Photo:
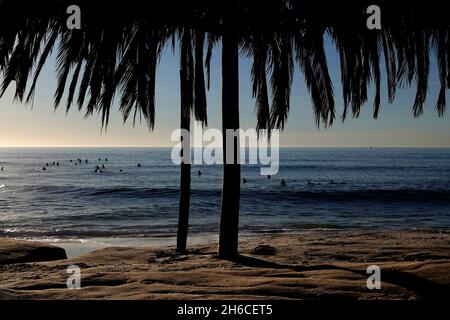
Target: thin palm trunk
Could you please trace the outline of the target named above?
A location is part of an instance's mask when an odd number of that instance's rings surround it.
[[[223,142],[223,157],[224,161],[223,170],[223,178],[221,208],[220,234],[219,239],[219,256],[228,257],[236,255],[238,251],[239,204],[240,198],[240,178],[239,149],[239,139],[233,140],[233,148],[235,159],[233,164],[226,164],[227,154],[227,139],[226,130],[231,129],[235,130],[239,128],[239,81],[238,76],[239,72],[238,65],[238,43],[234,34],[232,32],[223,34],[222,49],[222,120]]]

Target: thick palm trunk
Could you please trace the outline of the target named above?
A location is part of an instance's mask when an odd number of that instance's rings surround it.
[[[191,177],[191,164],[181,163],[180,186],[179,209],[178,231],[177,236],[177,252],[185,252],[187,248],[188,222],[189,224],[190,199]],[[190,118],[186,119],[182,119],[182,123],[181,128],[189,130]],[[182,153],[183,152],[189,152],[183,149]]]
[[[190,162],[187,163],[183,162],[181,164],[180,183],[179,214],[177,240],[177,252],[186,252],[187,248],[187,241],[189,220],[190,202],[191,176],[191,166]],[[185,96],[183,92],[184,88],[184,81],[186,78],[186,70],[181,69],[180,72],[182,83],[181,88],[182,92],[181,96],[182,100],[181,105],[181,117],[180,128],[183,130],[190,130],[190,108],[185,106],[184,107],[185,100]],[[181,156],[188,154],[190,160],[190,141],[182,141],[182,145]]]
[[[237,40],[233,33],[226,33],[223,35],[222,48],[222,119],[223,141],[223,159],[224,157],[221,208],[220,234],[219,239],[219,255],[225,257],[230,257],[236,255],[238,251],[239,204],[240,198],[240,165],[237,160],[239,159],[239,139],[234,140],[234,150],[235,160],[234,164],[228,164],[224,161],[227,157],[226,143],[227,145],[226,129],[233,129],[235,130],[239,128],[239,110],[238,47]]]

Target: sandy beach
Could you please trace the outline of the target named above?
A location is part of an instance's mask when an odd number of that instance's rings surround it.
[[[74,258],[42,262],[15,263],[0,261],[0,299],[323,299],[444,299],[450,297],[450,233],[426,231],[378,232],[346,231],[311,231],[298,234],[284,235],[276,234],[263,236],[255,240],[242,241],[240,247],[241,255],[234,260],[223,260],[216,256],[216,244],[194,246],[186,255],[174,254],[174,247],[149,248],[109,247]],[[29,242],[0,239],[0,255],[4,258],[13,250],[19,255],[30,250]],[[381,290],[368,290],[366,267],[375,264],[381,268]],[[75,264],[81,268],[81,289],[69,290],[66,285],[67,267]]]

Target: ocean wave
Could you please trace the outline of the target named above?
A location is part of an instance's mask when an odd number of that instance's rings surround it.
[[[430,201],[433,202],[437,201],[450,203],[450,190],[434,190],[412,189],[365,189],[363,190],[333,190],[315,191],[291,190],[272,192],[258,192],[256,196],[269,200],[274,200],[282,202],[284,200],[294,200],[299,199],[321,201],[381,201],[416,202]],[[243,197],[248,196],[244,192]]]
[[[19,227],[11,228],[0,228],[0,237],[23,238],[56,238],[60,239],[77,238],[118,238],[122,237],[143,238],[164,238],[176,236],[177,232],[177,223],[156,225],[132,225],[117,227],[103,225],[89,226],[81,224],[72,226],[68,220],[64,228],[46,228],[42,227],[30,228],[23,228]],[[207,224],[190,224],[189,231],[193,234],[214,234],[218,233],[218,224],[205,223]]]
[[[322,161],[325,163],[315,164],[301,164],[295,163],[291,164],[287,163],[280,165],[280,169],[291,170],[308,170],[331,171],[339,170],[352,171],[377,171],[381,170],[396,171],[419,170],[423,170],[430,169],[430,166],[426,166],[417,164],[411,165],[379,165],[375,164],[359,165],[350,165],[344,161],[340,164],[329,163],[330,160]]]
[[[0,229],[0,237],[40,239],[44,238],[49,239],[76,239],[99,238],[164,238],[175,237],[177,233],[177,226],[175,223],[164,227],[156,227],[150,226],[144,227],[135,226],[127,228],[112,229],[88,228],[80,228],[80,226],[56,230],[40,229],[36,229],[32,230],[28,229],[16,228]],[[352,227],[328,224],[293,224],[276,226],[258,225],[242,225],[240,229],[242,233],[255,235],[285,233],[303,230],[329,230],[348,229]],[[200,234],[207,235],[216,235],[219,231],[219,224],[213,225],[202,225],[191,225],[189,230],[192,235]]]
[[[128,230],[72,230],[68,229],[66,230],[20,230],[22,229],[6,230],[0,229],[0,236],[19,238],[85,238],[117,237],[132,237],[136,238],[147,237],[166,237],[176,235],[176,229],[174,228],[162,230],[140,230],[136,228]]]
[[[248,188],[240,190],[242,198],[249,198],[282,201],[296,200],[325,201],[389,201],[412,202],[429,201],[450,202],[450,189],[439,189],[435,190],[429,189],[405,188],[395,189],[351,189],[351,186],[343,185],[337,185],[332,188],[328,186],[324,186],[323,190],[311,189],[313,190],[274,187],[274,189],[254,189]],[[30,191],[48,195],[55,195],[64,194],[64,196],[74,196],[100,199],[101,198],[142,199],[155,198],[169,198],[176,199],[179,194],[179,187],[154,188],[136,187],[85,187],[63,186],[50,186],[26,186],[23,191],[30,192]],[[221,196],[221,189],[191,189],[191,195],[192,199],[199,198],[216,198]],[[339,189],[337,190],[333,188],[346,188],[345,190]]]

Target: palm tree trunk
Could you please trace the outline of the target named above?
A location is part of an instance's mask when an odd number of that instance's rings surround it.
[[[191,177],[191,164],[181,163],[180,186],[179,209],[178,231],[177,236],[177,252],[185,252],[187,248],[188,222],[189,224],[190,199]],[[181,127],[182,129],[189,128],[190,119],[183,119]],[[185,150],[181,151],[185,153]]]
[[[221,208],[220,234],[219,239],[219,255],[225,257],[230,257],[236,255],[238,251],[239,204],[240,198],[240,165],[237,160],[239,159],[239,141],[238,139],[233,142],[233,146],[235,158],[234,164],[226,164],[226,146],[227,142],[226,129],[233,129],[235,130],[239,128],[239,90],[238,45],[237,39],[233,32],[228,33],[224,32],[222,40],[222,120],[223,142],[223,178]]]
[[[191,164],[182,162],[181,164],[180,183],[179,212],[177,239],[177,252],[185,253],[187,249],[187,241],[189,220],[190,202],[191,176]],[[190,108],[186,111],[182,102],[180,128],[186,130],[190,130]],[[182,145],[181,156],[183,156],[185,152],[190,152],[190,142],[185,144],[182,140]],[[180,72],[183,80],[184,74],[182,69]],[[183,91],[183,84],[181,89]],[[183,100],[183,93],[182,95],[182,99]]]

